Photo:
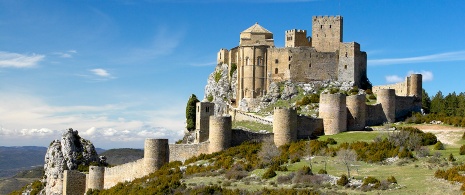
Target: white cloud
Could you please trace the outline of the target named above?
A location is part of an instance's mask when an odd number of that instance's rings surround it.
[[[423,82],[432,81],[434,76],[433,75],[432,71],[424,71],[426,70],[419,71],[421,72],[411,70],[410,72],[409,70],[406,76],[406,77],[412,74],[422,74],[422,80]],[[389,76],[385,76],[386,82],[389,83],[394,83],[403,82],[405,79],[405,77],[401,77],[397,75],[387,75]]]
[[[94,69],[90,70],[93,74],[101,77],[111,77],[111,76],[108,72],[108,71],[103,69],[97,68],[99,69]]]
[[[39,62],[43,60],[45,57],[44,55],[33,54],[29,55],[15,53],[0,51],[0,67],[4,67],[23,68],[27,68],[36,66]]]
[[[389,76],[385,76],[386,82],[389,83],[395,83],[402,82],[404,79],[401,77],[397,75],[387,75]]]
[[[171,142],[176,141],[183,137],[184,129],[184,118],[182,110],[182,105],[145,111],[130,111],[132,106],[125,104],[106,105],[96,106],[56,106],[50,105],[38,98],[31,96],[26,96],[14,95],[6,93],[0,93],[0,137],[0,143],[3,145],[38,145],[47,146],[53,139],[60,139],[62,133],[65,129],[70,128],[77,130],[82,137],[91,141],[98,147],[110,148],[121,147],[136,147],[143,146],[144,139],[149,138],[167,138]],[[136,119],[128,119],[124,117],[133,117]]]
[[[413,57],[403,58],[396,58],[380,59],[368,60],[368,65],[372,66],[373,65],[386,65],[405,64],[414,63],[429,62],[433,62],[454,61],[465,61],[465,51],[458,51],[454,52],[449,52],[434,54],[430,55]]]
[[[419,72],[414,71],[410,71],[409,70],[408,75],[413,74],[422,74],[422,80],[423,82],[428,81],[432,81],[433,79],[433,73],[430,71],[425,71],[423,70]]]

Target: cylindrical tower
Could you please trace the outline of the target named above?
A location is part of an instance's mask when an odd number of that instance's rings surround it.
[[[228,149],[229,148],[231,144],[232,128],[231,116],[211,116],[210,118],[210,122],[209,141],[210,139],[209,148],[209,152],[212,153],[217,152]]]
[[[297,132],[296,128],[297,120],[297,113],[295,108],[283,108],[275,107],[274,110],[273,120],[273,124],[274,142],[277,147],[293,142],[297,140]]]
[[[97,166],[89,166],[89,173],[88,177],[89,181],[88,180],[88,185],[87,189],[92,189],[103,190],[104,186],[104,177],[105,167]]]
[[[395,115],[396,107],[395,105],[396,101],[395,90],[393,89],[381,89],[378,91],[377,98],[377,102],[381,104],[383,112],[386,118],[385,117],[385,122],[387,122],[391,123],[395,122]]]
[[[359,95],[355,95],[347,96],[346,99],[347,111],[348,109],[347,118],[347,130],[351,131],[358,130],[363,130],[365,126],[366,114],[366,99],[365,94],[361,94]]]
[[[343,132],[347,130],[347,116],[346,99],[346,95],[338,93],[336,94],[320,94],[320,98],[319,117],[323,119],[324,131],[325,135],[331,135]]]
[[[254,98],[255,96],[255,70],[254,61],[255,63],[254,56],[254,48],[250,46],[248,47],[243,47],[242,49],[243,59],[243,82],[244,98]]]
[[[255,71],[254,76],[254,83],[255,81],[254,88],[257,96],[265,95],[263,93],[263,91],[267,89],[265,89],[265,69],[266,63],[265,65],[266,59],[266,47],[255,47],[254,54],[255,58],[254,71]]]
[[[414,96],[419,97],[420,101],[422,97],[422,75],[420,74],[411,74],[410,77],[410,81],[409,92],[411,92],[407,95],[412,96]]]
[[[146,174],[149,174],[157,170],[163,166],[165,164],[169,162],[169,150],[168,139],[146,139],[145,141],[144,152],[144,158],[146,170]]]

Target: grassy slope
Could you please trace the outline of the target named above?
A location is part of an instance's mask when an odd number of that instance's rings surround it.
[[[434,172],[438,169],[445,169],[452,166],[451,163],[443,163],[443,165],[436,165],[427,162],[430,157],[420,158],[415,161],[410,161],[402,165],[397,162],[389,165],[385,165],[361,162],[355,162],[357,168],[352,169],[351,173],[357,180],[367,176],[372,176],[377,178],[383,180],[392,175],[397,179],[400,189],[383,191],[379,190],[364,192],[334,186],[329,189],[323,189],[323,191],[337,189],[338,192],[346,192],[350,194],[358,194],[362,193],[367,194],[461,194],[460,187],[461,184],[456,184],[440,179],[434,178]],[[318,139],[325,140],[330,137],[335,139],[338,143],[358,141],[370,141],[379,136],[387,136],[386,132],[373,131],[371,132],[349,132],[328,136],[323,136]],[[264,187],[272,187],[270,183],[275,182],[277,177],[267,180],[263,180],[253,181],[246,184],[242,181],[232,181],[228,188],[239,188],[253,190],[261,189]],[[220,184],[229,181],[222,176],[216,176],[214,177],[196,177],[185,180],[186,184],[191,185],[197,185]],[[465,160],[465,156],[459,156],[459,147],[463,144],[465,144],[465,140],[459,140],[453,145],[446,145],[446,150],[438,151],[431,150],[431,153],[440,152],[443,158],[447,158],[451,152],[456,157],[457,163],[462,164]],[[340,176],[342,174],[347,172],[342,165],[338,163],[335,157],[329,157],[327,165],[327,170],[330,175]],[[303,161],[288,165],[289,172],[277,172],[278,176],[288,174],[301,168],[310,162],[303,160]],[[323,157],[315,157],[313,160],[313,170],[316,172],[324,167]],[[249,175],[256,175],[259,177],[264,173],[264,169],[258,169],[251,172]],[[461,137],[463,132],[454,132],[453,136],[457,136]],[[288,185],[278,185],[278,188],[282,187],[287,188],[292,187]],[[441,162],[448,162],[444,160]]]

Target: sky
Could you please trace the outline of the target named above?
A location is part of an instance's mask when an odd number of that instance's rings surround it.
[[[344,17],[343,42],[357,42],[368,55],[368,77],[375,86],[403,81],[411,73],[423,73],[423,86],[431,97],[440,90],[444,94],[454,92],[464,92],[465,52],[465,2],[460,0],[455,1],[383,0],[379,1],[365,0],[202,0],[97,0],[63,1],[55,0],[37,1],[15,0],[0,0],[0,146],[48,146],[52,140],[61,138],[62,131],[71,128],[78,130],[81,137],[91,140],[96,147],[108,149],[115,148],[143,148],[144,138],[169,138],[170,144],[182,138],[185,125],[185,106],[190,95],[195,94],[202,100],[208,75],[215,69],[217,52],[222,48],[231,49],[239,44],[239,33],[257,22],[273,33],[276,47],[284,47],[284,31],[292,29],[305,29],[311,32],[311,17],[319,15],[340,15]]]

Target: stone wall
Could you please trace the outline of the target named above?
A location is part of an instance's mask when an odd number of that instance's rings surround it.
[[[312,16],[312,46],[316,48],[319,51],[335,51],[339,48],[339,43],[343,41],[343,16]]]
[[[413,112],[420,112],[421,110],[422,105],[421,104],[421,99],[420,99],[416,97],[406,97],[396,96],[396,109],[395,111],[396,119],[402,119]]]
[[[262,142],[266,140],[273,139],[273,133],[261,133],[248,131],[240,129],[233,129],[232,132],[231,146],[237,146],[247,141],[254,142]]]
[[[386,123],[386,117],[383,111],[381,104],[377,104],[373,105],[366,105],[366,119],[365,123],[367,126],[371,126],[383,124],[385,121]]]
[[[324,134],[323,119],[319,118],[313,118],[305,116],[298,116],[297,119],[297,139],[303,139],[316,138],[316,137]]]
[[[66,195],[82,195],[85,193],[86,185],[86,175],[76,170],[66,170],[64,171],[63,188],[63,194]]]
[[[233,121],[251,121],[260,123],[264,124],[268,124],[271,125],[272,123],[272,121],[267,120],[257,116],[250,114],[247,113],[239,110],[234,109],[230,112]]]
[[[189,158],[199,155],[202,153],[207,154],[208,150],[209,142],[201,142],[203,143],[195,144],[169,144],[170,157],[169,162],[176,161],[181,161],[183,162]]]
[[[120,182],[131,181],[137,178],[138,178],[142,177],[146,175],[146,168],[144,158],[143,158],[136,161],[113,167],[106,167],[104,173],[105,173],[104,182],[104,188],[106,189],[110,188],[114,186],[118,183]]]

